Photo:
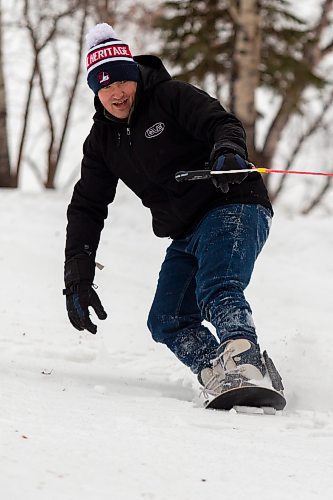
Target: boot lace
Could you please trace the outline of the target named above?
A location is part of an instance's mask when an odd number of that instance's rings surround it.
[[[216,358],[212,360],[212,376],[208,380],[200,391],[200,395],[207,399],[211,396],[217,396],[224,390],[230,386],[234,385],[235,380],[235,376],[239,375],[240,381],[244,380],[243,374],[246,368],[242,365],[238,366],[234,368],[226,370],[225,367],[228,363],[228,361],[232,358],[233,350],[227,346],[223,353]],[[214,369],[218,364],[223,368],[224,376],[220,373]],[[231,375],[233,378],[233,384],[227,377]],[[225,361],[223,363],[222,355]]]

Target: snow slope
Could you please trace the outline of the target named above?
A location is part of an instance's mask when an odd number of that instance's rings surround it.
[[[197,406],[198,389],[195,377],[164,348],[151,340],[145,324],[160,264],[168,241],[160,240],[151,235],[149,214],[124,188],[119,193],[102,238],[98,259],[106,268],[96,276],[100,296],[109,315],[108,321],[100,322],[97,336],[75,331],[68,322],[61,293],[66,206],[70,195],[58,193],[33,194],[0,190],[1,230],[0,269],[1,273],[0,380],[0,492],[3,500],[110,500],[207,500],[219,498],[250,499],[331,499],[333,494],[333,446],[332,283],[333,265],[331,257],[333,245],[332,217],[289,217],[277,210],[270,239],[258,261],[247,296],[252,305],[262,347],[266,348],[283,375],[289,405],[285,411],[273,416],[251,416],[205,410]]]

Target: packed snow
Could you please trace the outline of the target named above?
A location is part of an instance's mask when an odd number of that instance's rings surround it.
[[[1,498],[5,500],[110,500],[207,500],[219,498],[250,499],[331,499],[333,494],[333,358],[332,335],[333,313],[332,301],[333,249],[332,216],[317,213],[307,217],[289,216],[277,208],[269,240],[257,263],[247,295],[253,309],[261,346],[267,350],[282,374],[288,403],[285,410],[274,415],[252,415],[206,410],[198,405],[199,387],[195,377],[162,346],[153,342],[145,324],[160,265],[168,242],[151,235],[149,214],[126,188],[120,188],[102,236],[97,260],[106,266],[95,275],[99,294],[109,315],[107,321],[99,322],[97,336],[74,330],[67,319],[63,295],[63,254],[66,220],[65,215],[70,193],[33,193],[0,189],[1,223],[1,300],[0,369],[1,373],[0,452],[0,476]]]

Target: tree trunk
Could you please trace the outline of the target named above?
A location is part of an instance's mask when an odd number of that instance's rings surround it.
[[[260,79],[259,67],[260,61],[261,31],[261,0],[239,0],[238,4],[238,8],[234,10],[236,25],[236,32],[233,62],[233,76],[231,86],[231,110],[242,122],[245,128],[247,135],[247,141],[250,159],[255,162],[256,158],[255,135],[255,124],[257,116],[255,104],[255,91],[259,85]]]
[[[7,111],[5,89],[4,75],[3,71],[2,46],[2,28],[1,7],[0,10],[0,187],[16,187],[12,181],[10,166],[9,149],[8,145],[7,124]]]
[[[51,160],[49,163],[48,168],[47,178],[45,183],[44,185],[46,189],[55,189],[55,177],[57,170],[57,164],[56,162]]]

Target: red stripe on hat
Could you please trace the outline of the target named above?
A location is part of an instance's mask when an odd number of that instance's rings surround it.
[[[97,48],[89,52],[86,59],[87,70],[89,71],[91,67],[97,63],[101,63],[105,59],[109,60],[113,58],[126,57],[132,59],[132,55],[127,44],[111,44],[110,45],[106,45],[102,47]]]

